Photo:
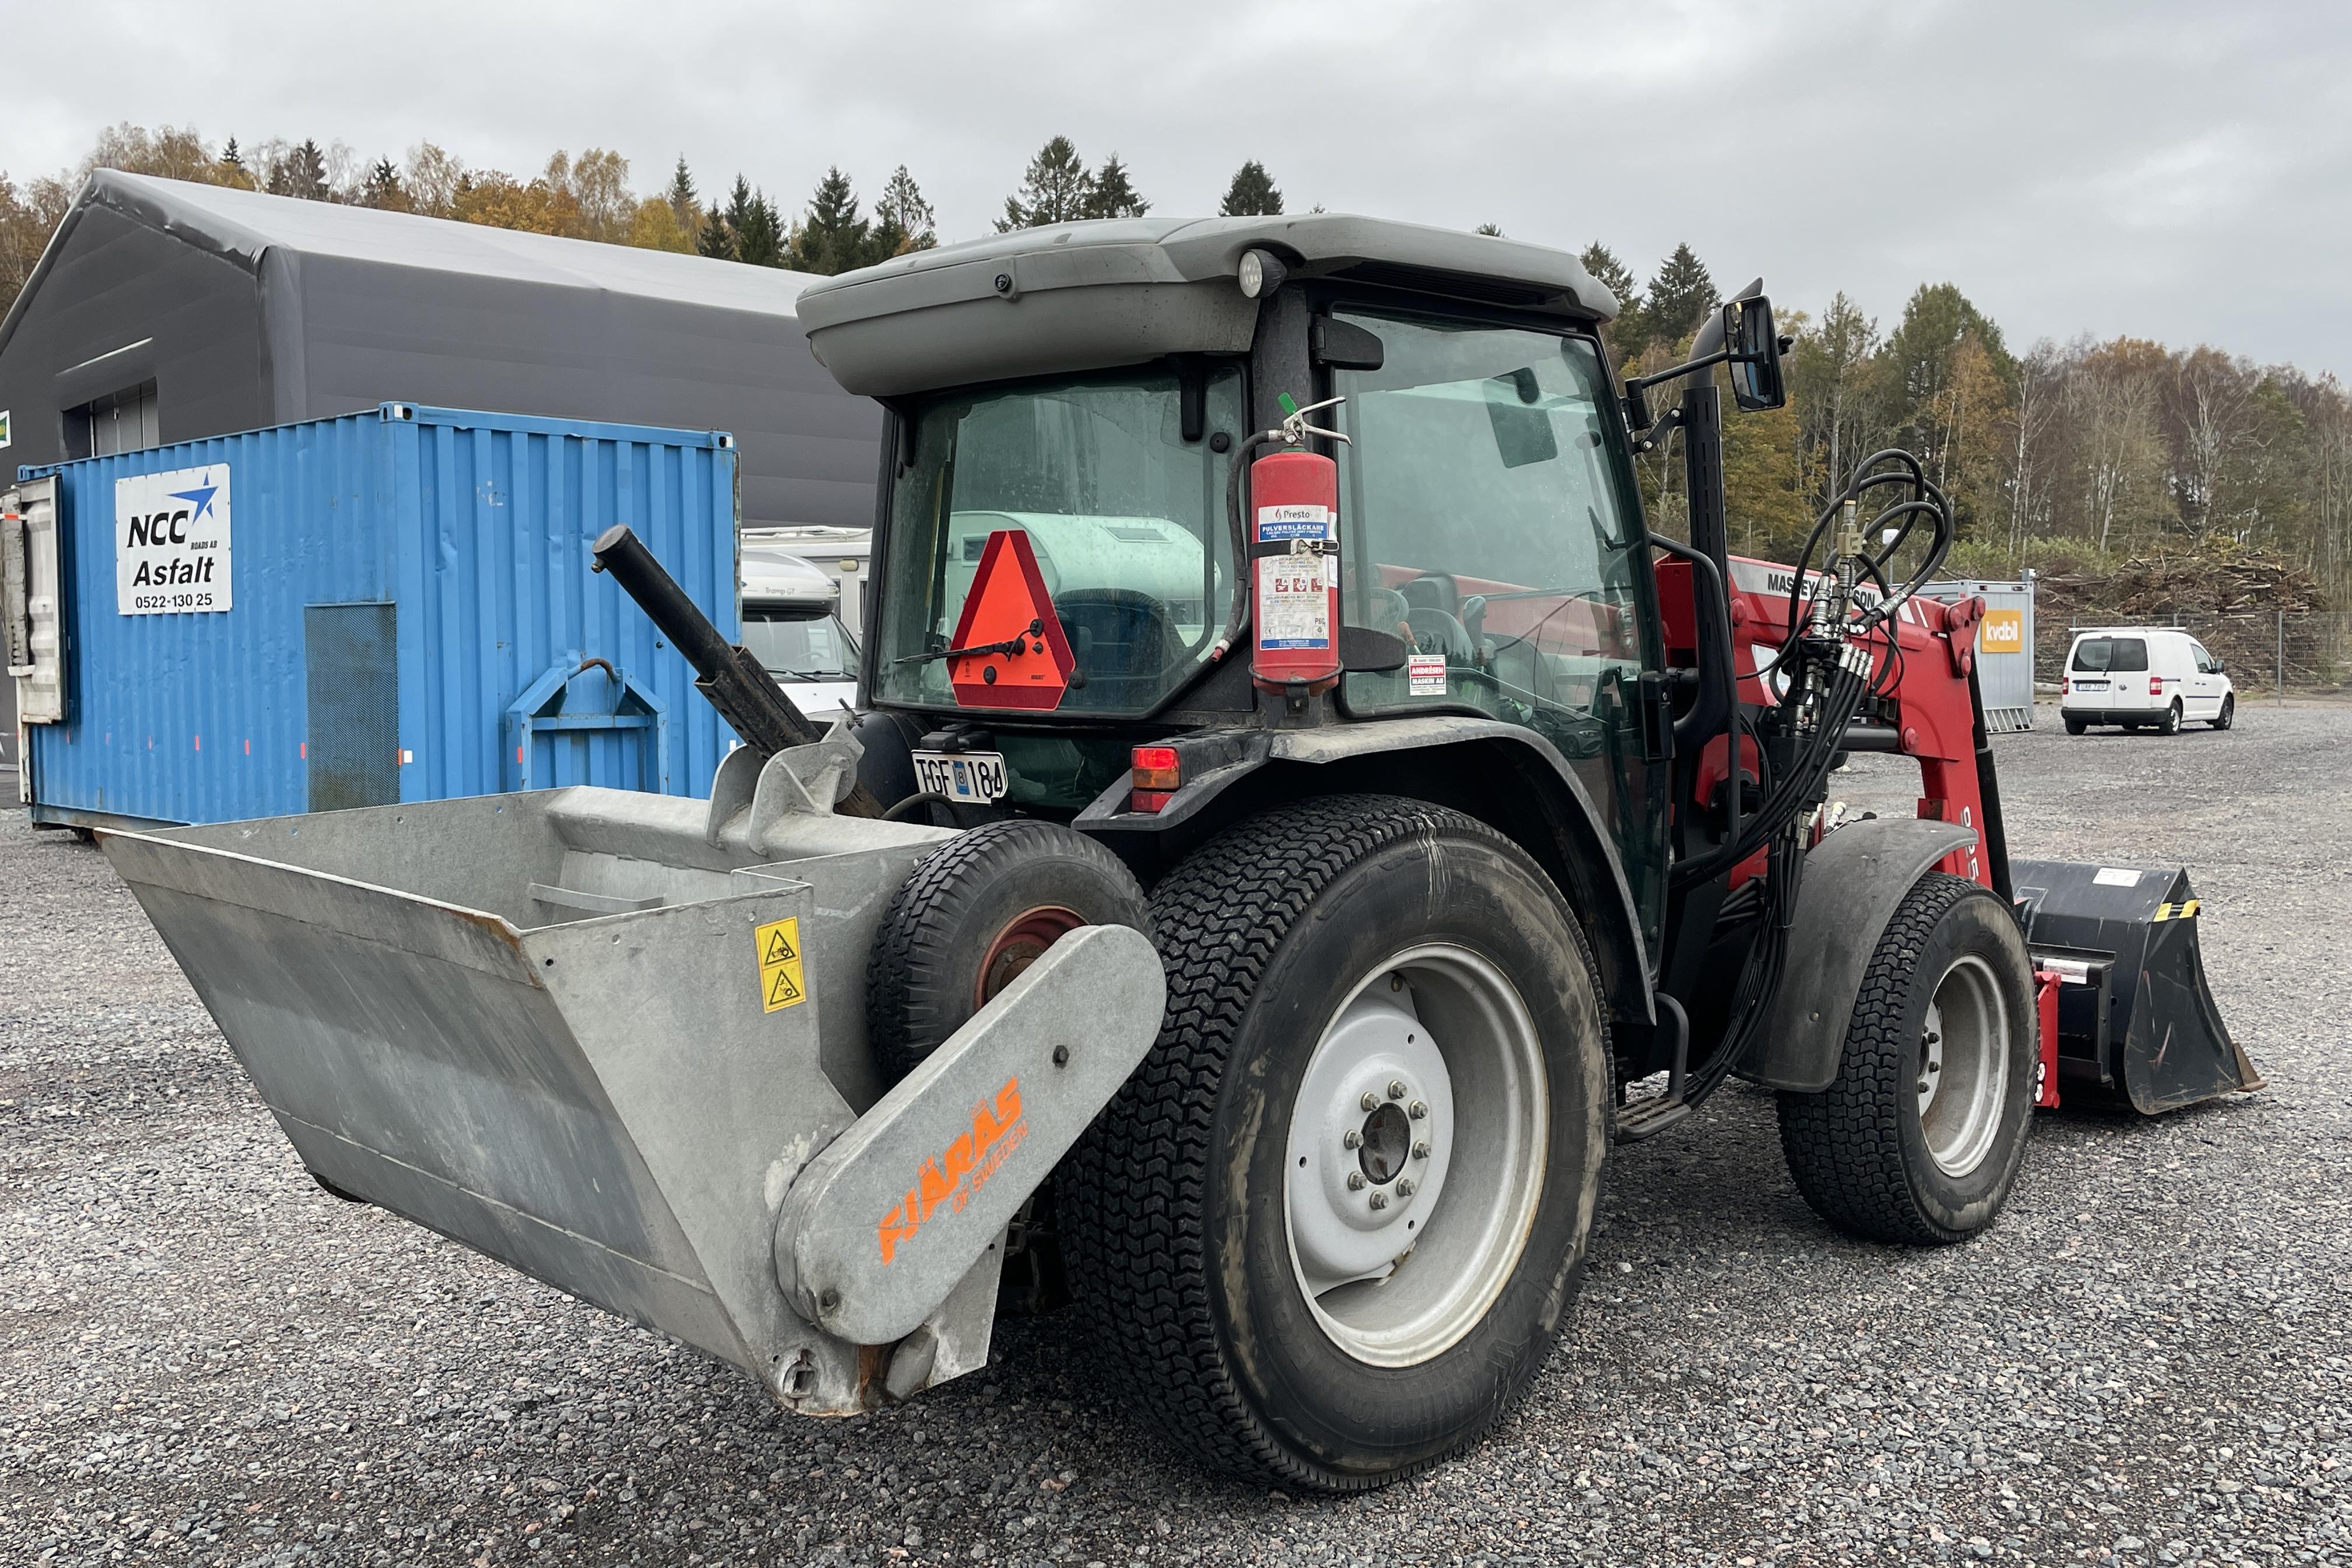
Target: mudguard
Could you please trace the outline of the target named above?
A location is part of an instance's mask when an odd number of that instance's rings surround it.
[[[1832,832],[1804,857],[1797,909],[1789,937],[1789,952],[1801,957],[1789,965],[1770,1017],[1734,1072],[1766,1087],[1802,1093],[1821,1093],[1835,1079],[1858,988],[1882,934],[1902,900],[1924,875],[1952,850],[1976,844],[1974,829],[1941,821],[1873,818],[1849,824]]]

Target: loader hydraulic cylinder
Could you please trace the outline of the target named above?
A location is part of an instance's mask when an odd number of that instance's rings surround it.
[[[822,741],[824,731],[803,714],[756,658],[744,648],[728,643],[628,526],[616,524],[600,535],[592,548],[593,571],[609,573],[697,672],[697,688],[747,746],[765,758],[790,747]],[[842,815],[880,817],[884,806],[862,783],[835,807]]]

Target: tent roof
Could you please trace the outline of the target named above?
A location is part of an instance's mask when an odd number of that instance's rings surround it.
[[[685,304],[793,317],[801,290],[815,279],[809,275],[675,253],[515,231],[467,223],[282,196],[101,169],[91,174],[0,330],[2,347],[82,215],[93,206],[106,208],[253,271],[269,249],[488,279],[604,290]]]

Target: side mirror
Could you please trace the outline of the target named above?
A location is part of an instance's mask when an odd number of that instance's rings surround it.
[[[2211,668],[2212,673],[2226,673],[2226,667],[2222,658],[2217,655],[2210,658]]]
[[[1740,410],[1754,411],[1781,407],[1787,402],[1781,354],[1783,346],[1777,333],[1769,299],[1759,294],[1728,302],[1722,307],[1722,331],[1729,353],[1728,364],[1734,399]]]

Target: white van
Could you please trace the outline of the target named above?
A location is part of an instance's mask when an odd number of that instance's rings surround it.
[[[2234,693],[2222,664],[2182,627],[2104,627],[2076,631],[2062,681],[2062,716],[2068,733],[2080,736],[2091,725],[2118,725],[2130,731],[2147,726],[2170,735],[2186,721],[2204,722],[2218,730],[2228,730],[2234,717]]]
[[[834,578],[793,552],[747,543],[740,550],[742,646],[757,658],[803,713],[821,725],[856,701],[857,645],[838,614],[842,588]]]

